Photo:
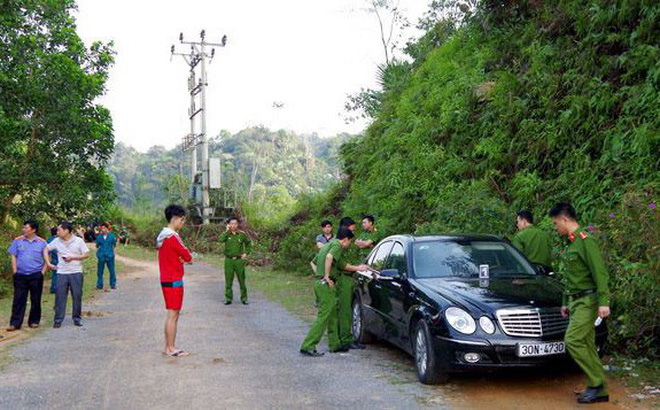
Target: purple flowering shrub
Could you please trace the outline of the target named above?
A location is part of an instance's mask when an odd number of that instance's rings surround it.
[[[612,294],[612,318],[610,322],[610,342],[620,351],[657,358],[660,352],[660,216],[656,209],[655,200],[660,192],[657,187],[648,186],[642,189],[633,188],[622,195],[621,200],[613,210],[604,211],[597,232],[608,267]]]

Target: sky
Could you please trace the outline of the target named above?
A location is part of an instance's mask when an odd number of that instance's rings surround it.
[[[341,132],[358,133],[367,125],[362,121],[346,124],[344,106],[348,94],[356,92],[362,87],[375,87],[377,65],[384,62],[377,17],[366,10],[366,0],[189,0],[185,1],[155,0],[78,0],[78,10],[74,13],[81,38],[89,45],[94,41],[113,41],[116,58],[107,86],[107,93],[98,101],[112,112],[116,141],[126,143],[143,152],[154,144],[172,148],[189,132],[188,108],[190,100],[187,89],[188,67],[181,57],[170,58],[170,46],[175,44],[180,52],[190,50],[178,42],[179,33],[184,32],[184,40],[198,40],[201,29],[206,29],[206,41],[218,43],[225,33],[228,38],[227,47],[216,49],[214,58],[208,68],[207,109],[207,132],[212,137],[224,129],[234,133],[249,126],[262,125],[272,129],[286,129],[301,133],[317,133],[322,136],[332,136]],[[401,0],[400,7],[413,24],[426,9],[429,0]],[[411,29],[403,35],[407,38],[418,34]],[[283,103],[282,108],[275,108],[273,102]]]

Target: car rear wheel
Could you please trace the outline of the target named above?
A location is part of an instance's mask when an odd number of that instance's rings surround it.
[[[352,331],[353,337],[356,342],[364,344],[373,342],[374,338],[372,334],[368,332],[365,328],[364,313],[361,302],[360,298],[356,295],[354,298],[352,306]]]
[[[428,326],[424,320],[419,320],[416,324],[412,340],[415,363],[418,379],[424,384],[437,384],[447,382],[448,376],[446,373],[439,371],[436,361],[436,356],[433,347],[430,332]]]

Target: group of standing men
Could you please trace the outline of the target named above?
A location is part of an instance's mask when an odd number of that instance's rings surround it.
[[[579,403],[591,403],[610,400],[605,383],[605,373],[595,345],[595,323],[597,318],[606,319],[610,314],[610,296],[606,267],[596,240],[588,230],[580,226],[575,209],[568,203],[558,203],[549,212],[558,234],[568,240],[566,254],[566,271],[563,276],[565,290],[561,310],[562,315],[569,318],[569,323],[565,336],[566,349],[587,376],[587,388],[578,398]],[[318,306],[318,314],[300,348],[300,353],[307,356],[318,357],[324,355],[315,348],[327,330],[329,351],[333,353],[365,348],[353,339],[351,328],[351,306],[355,283],[353,276],[354,272],[369,270],[368,266],[361,263],[379,239],[372,215],[365,215],[362,221],[363,231],[354,248],[350,244],[355,235],[356,223],[350,218],[342,218],[336,237],[332,233],[332,223],[326,220],[321,223],[322,233],[317,236],[318,255],[311,264],[315,274],[314,290]],[[549,273],[552,269],[552,240],[548,234],[534,225],[533,214],[525,209],[517,214],[516,223],[518,230],[512,242],[531,262],[545,267]]]
[[[71,293],[73,307],[72,314],[74,325],[82,327],[83,260],[89,258],[89,249],[82,238],[73,234],[73,223],[64,220],[50,230],[51,236],[46,240],[38,236],[39,224],[36,220],[26,220],[23,225],[22,234],[11,242],[8,252],[11,258],[14,292],[10,322],[7,331],[11,332],[21,329],[23,324],[29,295],[30,307],[28,318],[28,328],[39,328],[41,316],[42,293],[45,273],[49,270],[53,271],[49,293],[55,294],[54,328],[60,328],[65,316],[68,294]],[[110,287],[116,289],[116,277],[114,263],[116,240],[113,234],[108,231],[108,224],[104,222],[101,226],[101,233],[96,240],[98,263],[98,275],[97,288],[103,289],[103,269],[107,265],[110,272]]]
[[[578,398],[579,403],[592,403],[610,400],[605,384],[605,373],[596,348],[595,339],[595,324],[597,318],[606,319],[610,314],[610,294],[608,284],[608,276],[603,258],[597,242],[589,230],[579,225],[576,210],[568,203],[558,203],[550,211],[549,216],[553,221],[558,234],[568,240],[568,247],[566,253],[565,271],[562,278],[565,288],[561,311],[564,317],[569,316],[569,324],[565,336],[566,347],[568,351],[587,376],[587,388]],[[532,262],[552,270],[552,242],[548,234],[534,225],[532,212],[526,210],[518,212],[516,222],[519,231],[514,237],[512,243]]]
[[[362,232],[355,242],[356,247],[351,247],[351,242],[355,236],[357,226],[354,220],[349,217],[341,218],[336,236],[332,234],[333,227],[330,221],[326,220],[321,223],[322,233],[316,238],[318,253],[315,260],[311,262],[315,277],[314,290],[318,306],[318,314],[300,348],[300,353],[307,356],[318,357],[324,355],[315,348],[327,330],[329,349],[331,353],[346,352],[351,349],[363,349],[365,348],[354,340],[352,332],[352,297],[355,285],[354,274],[359,271],[366,271],[368,267],[361,263],[379,239],[379,235],[375,226],[375,218],[371,215],[364,215],[362,219]]]
[[[565,291],[561,311],[562,315],[570,317],[565,339],[567,350],[587,375],[587,389],[578,399],[582,404],[608,400],[604,371],[596,349],[594,322],[598,317],[603,319],[609,316],[610,295],[605,264],[596,241],[588,230],[579,226],[575,209],[569,203],[557,203],[549,213],[559,235],[565,237],[569,243],[564,277]],[[318,305],[318,314],[300,348],[300,354],[315,357],[323,356],[316,347],[327,330],[330,353],[345,352],[351,349],[365,349],[352,336],[352,297],[355,285],[354,273],[370,269],[362,262],[380,239],[373,215],[363,215],[362,232],[351,248],[357,226],[351,217],[341,218],[336,236],[331,221],[321,222],[322,233],[316,239],[318,254],[311,264],[315,275],[314,290]],[[68,294],[72,294],[74,326],[82,326],[83,260],[89,257],[89,250],[83,239],[73,234],[72,222],[63,221],[50,231],[52,235],[47,241],[38,236],[39,223],[28,219],[23,225],[23,234],[13,240],[9,248],[14,279],[14,295],[9,332],[22,328],[29,293],[31,306],[28,321],[28,327],[38,328],[41,318],[41,298],[45,272],[49,269],[54,272],[51,289],[55,294],[54,328],[60,328],[64,319]],[[161,285],[168,313],[165,325],[165,354],[176,357],[188,354],[175,347],[176,330],[183,299],[183,264],[192,262],[192,255],[180,239],[178,232],[185,225],[186,211],[182,206],[170,205],[164,210],[168,225],[157,237]],[[225,243],[225,305],[231,304],[233,277],[237,276],[240,286],[242,303],[248,305],[248,299],[245,281],[245,263],[251,248],[251,241],[245,233],[238,230],[238,219],[232,217],[219,241]],[[516,220],[518,231],[512,242],[533,263],[552,268],[552,242],[548,234],[535,226],[531,211],[519,211]],[[104,222],[96,239],[98,263],[97,289],[103,289],[103,270],[108,265],[111,289],[117,288],[114,261],[117,241]]]

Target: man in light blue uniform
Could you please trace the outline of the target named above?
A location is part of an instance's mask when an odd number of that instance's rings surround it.
[[[105,222],[100,225],[100,234],[97,236],[95,241],[97,249],[96,255],[98,260],[97,269],[97,289],[103,290],[103,275],[106,264],[110,275],[109,281],[111,289],[116,289],[115,256],[115,250],[117,242],[113,232],[109,231],[109,224]]]
[[[30,310],[28,320],[29,328],[38,328],[41,317],[41,300],[44,277],[43,275],[47,268],[45,263],[46,259],[46,244],[45,240],[37,236],[39,225],[35,220],[27,220],[23,226],[23,234],[12,241],[8,251],[11,257],[14,287],[14,294],[10,324],[6,331],[15,331],[21,328],[23,322],[26,309],[28,293],[30,294]]]

